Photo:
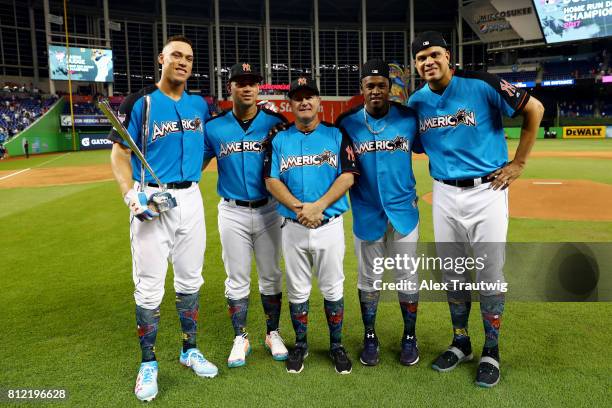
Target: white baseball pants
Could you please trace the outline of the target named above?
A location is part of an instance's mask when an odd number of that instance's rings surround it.
[[[276,210],[276,201],[271,199],[266,205],[255,209],[239,206],[232,201],[228,202],[221,198],[218,208],[218,225],[222,246],[222,256],[227,276],[225,283],[225,296],[235,301],[249,296],[251,279],[251,259],[254,252],[258,275],[259,289],[260,293],[266,295],[274,295],[282,292],[282,272],[280,268],[281,242],[281,230],[282,218]]]
[[[434,232],[438,257],[444,258],[448,257],[453,258],[471,256],[470,248],[474,258],[483,258],[484,269],[476,270],[476,282],[505,283],[503,268],[505,260],[505,245],[507,234],[509,216],[508,199],[508,189],[502,190],[494,190],[490,188],[490,183],[484,183],[474,187],[458,187],[447,185],[438,181],[434,181],[433,188],[433,216]],[[470,278],[467,273],[458,273],[454,270],[444,269],[444,282],[456,280],[461,283],[468,282]],[[480,295],[491,296],[499,293],[494,291],[481,291]]]
[[[343,219],[339,216],[328,223],[315,229],[311,229],[294,222],[286,221],[282,229],[282,243],[287,275],[287,290],[289,302],[294,303],[302,303],[308,300],[311,292],[313,272],[317,278],[319,288],[324,298],[329,301],[337,301],[343,297],[343,284],[344,280],[343,263],[345,249]]]
[[[176,198],[178,206],[168,211],[161,213],[159,217],[149,221],[140,221],[132,215],[130,219],[130,234],[133,265],[134,295],[137,305],[146,309],[155,309],[160,305],[164,294],[164,287],[168,263],[172,263],[174,271],[174,288],[176,293],[191,294],[198,292],[203,282],[202,272],[206,242],[204,212],[201,194],[197,182],[186,189],[173,189],[167,190]],[[149,196],[161,189],[147,186],[144,191]],[[138,190],[138,182],[134,188]]]
[[[363,241],[354,235],[354,241],[355,251],[358,263],[358,289],[367,292],[376,291],[375,286],[375,281],[379,281],[383,279],[383,273],[376,273],[374,262],[375,259],[394,258],[399,254],[402,258],[405,255],[412,258],[416,258],[417,243],[419,237],[418,224],[408,235],[402,235],[397,231],[389,221],[385,234],[379,239],[375,241]],[[411,286],[415,290],[402,290],[398,292],[412,295],[418,293],[419,280],[417,271],[409,268],[403,269],[394,269],[395,283],[406,282],[412,282]]]

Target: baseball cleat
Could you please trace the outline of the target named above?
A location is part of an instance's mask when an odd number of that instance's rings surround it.
[[[191,348],[184,352],[181,351],[179,361],[183,366],[191,368],[198,376],[202,377],[211,378],[215,377],[218,373],[218,368],[212,363],[206,359],[200,351],[196,348]]]
[[[402,365],[408,366],[412,366],[418,363],[419,359],[419,351],[416,338],[415,336],[407,336],[402,339],[400,356],[399,360]]]
[[[433,369],[440,372],[447,372],[452,370],[458,366],[459,364],[473,359],[473,355],[470,342],[468,341],[466,345],[462,346],[463,350],[455,345],[455,342],[444,352],[436,359],[432,365]]]
[[[308,351],[306,347],[296,347],[288,353],[288,357],[286,361],[286,369],[288,373],[296,374],[302,372],[304,365],[304,361],[308,356]]]
[[[360,361],[363,365],[370,366],[376,366],[379,362],[379,342],[376,334],[372,331],[365,334],[363,344],[363,349],[360,355]]]
[[[351,361],[346,352],[343,346],[340,346],[335,348],[330,351],[330,356],[334,364],[335,369],[337,373],[345,375],[346,374],[350,374],[352,370],[352,365]]]
[[[158,372],[158,365],[157,361],[150,361],[141,363],[134,391],[137,398],[141,401],[149,402],[155,398],[158,392],[157,380]]]
[[[250,355],[251,349],[250,342],[246,336],[241,336],[235,337],[232,349],[230,355],[228,359],[228,367],[233,368],[240,367],[246,365],[246,356]]]
[[[272,331],[266,336],[265,343],[265,347],[271,354],[273,359],[277,361],[285,361],[288,356],[288,351],[280,334],[278,330]]]
[[[499,362],[493,358],[487,356],[483,356],[480,360],[478,367],[476,379],[476,384],[482,387],[489,388],[493,387],[499,383],[500,379],[500,375]]]

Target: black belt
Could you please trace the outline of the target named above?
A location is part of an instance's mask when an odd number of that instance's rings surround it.
[[[339,217],[340,216],[333,216],[329,218],[322,220],[320,225],[319,226],[319,227],[327,224],[331,221]],[[302,225],[298,220],[291,218],[285,218],[286,220]]]
[[[480,179],[481,183],[486,183],[490,182],[487,175],[482,177],[474,179],[466,179],[450,180],[446,180],[434,179],[445,184],[457,187],[474,187],[475,185],[475,181]]]
[[[184,189],[188,188],[192,186],[193,182],[189,181],[185,181],[181,182],[172,182],[165,184],[166,188],[171,189]],[[154,183],[147,183],[146,185],[150,187],[160,187],[158,184]]]
[[[238,206],[252,208],[258,208],[268,204],[269,200],[269,198],[264,198],[259,200],[253,201],[234,200],[226,198],[222,198],[227,202],[234,202]]]

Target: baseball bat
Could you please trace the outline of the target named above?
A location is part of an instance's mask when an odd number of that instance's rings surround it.
[[[105,101],[98,102],[98,106],[104,115],[107,117],[118,134],[128,145],[130,149],[143,164],[160,187],[164,187],[166,185],[161,182],[145,158],[141,151],[130,136],[130,134],[113,111],[108,101],[104,100]]]

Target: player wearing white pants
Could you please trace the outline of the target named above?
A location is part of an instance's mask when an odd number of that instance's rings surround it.
[[[147,309],[156,309],[161,303],[164,293],[164,285],[169,262],[173,265],[174,275],[174,288],[176,293],[189,294],[197,293],[204,281],[202,275],[206,237],[203,206],[201,193],[197,183],[193,183],[190,187],[183,189],[172,189],[168,190],[176,199],[178,205],[164,214],[153,222],[140,222],[134,216],[130,216],[130,236],[133,265],[133,278],[135,286],[134,298],[138,306]],[[156,187],[147,187],[143,190],[148,196],[161,190]],[[133,188],[138,191],[140,183],[136,182]]]
[[[331,302],[335,302],[343,298],[343,285],[344,281],[343,262],[345,251],[343,220],[342,216],[338,216],[326,224],[315,229],[309,228],[291,221],[286,221],[282,229],[283,252],[286,261],[287,281],[287,292],[290,303],[299,304],[306,302],[310,297],[313,275],[317,278],[318,286],[323,298]]]
[[[458,187],[445,184],[439,181],[433,181],[433,221],[437,252],[437,257],[454,259],[465,256],[471,252],[474,258],[480,258],[483,265],[482,269],[476,267],[476,282],[495,283],[505,283],[503,268],[505,260],[505,245],[508,226],[509,211],[508,206],[508,189],[500,190],[491,189],[491,183],[482,183],[473,187]],[[452,269],[446,269],[443,274],[445,282],[451,284],[458,282],[457,287],[464,283],[469,282],[469,275],[465,273],[459,273]],[[483,290],[479,293],[484,296],[496,296],[500,291],[492,290]]]
[[[482,267],[476,266],[478,285],[488,284],[487,290],[480,290],[480,308],[485,334],[485,341],[476,376],[476,384],[483,387],[494,387],[500,380],[499,333],[505,300],[502,289],[508,214],[507,188],[522,172],[533,144],[543,113],[543,105],[525,91],[496,76],[486,73],[450,69],[450,55],[447,44],[439,32],[428,31],[418,36],[411,45],[418,73],[427,83],[410,97],[409,106],[416,110],[419,117],[419,140],[430,161],[430,174],[434,178],[433,203],[434,230],[438,257],[463,258],[473,256],[474,263],[484,259]],[[447,293],[453,329],[453,340],[450,347],[433,362],[432,368],[440,372],[451,371],[460,363],[473,358],[471,343],[468,333],[468,322],[471,306],[471,292],[451,285]],[[524,117],[520,141],[513,160],[508,163],[508,151],[504,136],[502,116],[512,117],[520,114]],[[445,282],[456,280],[458,285],[468,279],[462,268],[455,266],[454,270],[444,270]],[[497,288],[490,284],[499,282]]]
[[[272,132],[268,141],[264,170],[267,188],[279,202],[278,211],[285,218],[282,235],[283,249],[287,273],[287,286],[291,318],[296,336],[296,345],[289,355],[286,365],[288,373],[300,373],[304,367],[303,363],[308,354],[307,328],[312,275],[317,277],[323,298],[330,336],[330,356],[338,373],[347,374],[352,371],[352,364],[342,344],[342,328],[344,313],[343,286],[344,278],[342,263],[345,249],[342,215],[348,208],[346,192],[354,182],[355,174],[358,174],[356,159],[348,138],[344,137],[336,127],[319,122],[318,111],[320,104],[319,91],[310,78],[302,77],[292,81],[288,95],[292,111],[296,117],[296,124],[283,125]]]
[[[231,66],[228,88],[232,96],[233,109],[223,113],[206,123],[205,155],[206,163],[213,157],[217,158],[218,179],[217,190],[221,200],[218,206],[218,224],[222,246],[222,255],[226,273],[225,290],[229,313],[234,333],[234,339],[227,364],[231,368],[244,366],[251,347],[246,327],[250,293],[252,253],[256,262],[262,304],[266,318],[266,333],[265,346],[270,352],[274,360],[286,360],[288,352],[280,335],[279,322],[282,300],[282,273],[280,269],[281,218],[275,210],[276,202],[270,197],[263,180],[264,143],[271,128],[276,124],[287,122],[282,116],[264,107],[260,108],[256,105],[259,85],[263,78],[246,62]]]
[[[359,158],[360,174],[359,182],[350,191],[356,252],[358,264],[358,291],[364,331],[363,347],[360,357],[361,364],[372,367],[379,363],[379,342],[375,329],[376,317],[383,277],[374,261],[397,256],[415,257],[418,229],[419,214],[417,206],[416,184],[412,169],[412,145],[417,135],[417,117],[414,111],[397,103],[389,101],[390,86],[389,65],[380,59],[371,59],[361,67],[360,87],[365,103],[342,114],[337,121],[337,125],[350,139]],[[398,297],[404,328],[400,344],[400,364],[411,366],[420,361],[416,335],[416,324],[418,305],[418,275],[416,270],[396,269],[391,271],[394,275]]]
[[[282,292],[282,272],[279,265],[280,259],[281,228],[282,219],[276,210],[276,201],[271,199],[263,206],[255,209],[239,206],[232,200],[221,199],[218,208],[218,225],[222,246],[222,256],[227,275],[225,282],[225,296],[230,299],[242,299],[248,297],[250,292],[252,255],[254,255],[258,276],[259,292],[264,295],[274,295]]]
[[[190,40],[179,35],[168,39],[158,59],[163,68],[159,82],[127,97],[119,108],[120,116],[128,134],[113,129],[108,138],[114,142],[111,157],[111,167],[130,212],[130,235],[136,307],[136,319],[142,359],[134,390],[138,400],[149,401],[157,396],[158,363],[154,354],[168,261],[174,265],[175,303],[182,330],[182,347],[179,357],[180,364],[190,368],[200,377],[215,377],[218,372],[217,367],[205,359],[196,345],[197,323],[199,315],[199,290],[203,282],[202,271],[206,241],[203,204],[198,184],[200,180],[204,154],[204,122],[209,116],[208,105],[201,96],[188,94],[184,86],[191,73],[193,61],[193,51]],[[173,197],[177,205],[159,213],[153,207],[153,194],[167,194],[166,203]],[[134,145],[139,148],[157,177],[153,176],[128,147]],[[168,190],[164,193],[156,183],[162,183]]]

